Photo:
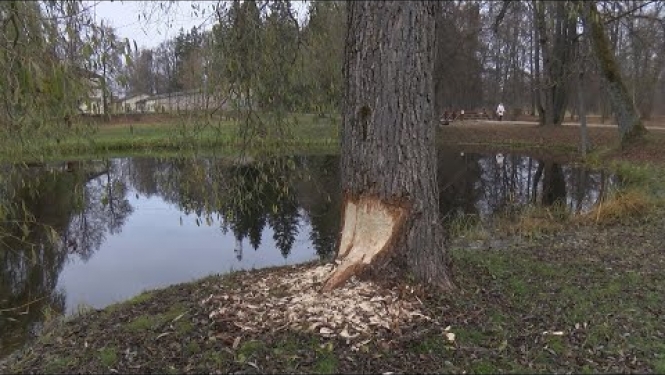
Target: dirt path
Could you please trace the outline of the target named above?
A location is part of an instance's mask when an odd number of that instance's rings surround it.
[[[535,121],[505,121],[487,120],[477,121],[471,120],[469,121],[457,122],[453,122],[453,125],[457,126],[480,125],[516,125],[537,126],[540,124]],[[591,128],[603,128],[616,129],[618,125],[616,124],[606,124],[588,123],[587,126]],[[648,130],[665,131],[665,125],[659,124],[655,124],[651,125],[647,125],[646,127]],[[579,127],[581,123],[575,122],[565,122],[561,125],[568,127]]]
[[[569,158],[579,158],[580,131],[577,124],[569,123],[559,127],[540,127],[536,122],[528,121],[469,121],[446,126],[440,126],[438,136],[440,144],[452,148],[463,148],[470,152],[475,148],[480,148],[487,152],[507,152],[527,149],[531,152],[543,152],[551,156],[557,154],[565,155]],[[588,133],[591,149],[595,152],[601,152],[597,156],[604,160],[609,159],[624,160],[644,162],[665,162],[665,153],[661,150],[665,141],[665,129],[654,126],[648,128],[652,130],[648,133],[644,142],[621,149],[619,134],[615,126],[606,124],[594,124],[589,126]]]

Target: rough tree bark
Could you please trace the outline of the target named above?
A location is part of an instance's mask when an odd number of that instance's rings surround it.
[[[568,16],[567,2],[557,2],[553,4],[549,4],[548,8],[553,7],[554,26],[549,33],[545,12],[546,3],[542,1],[533,1],[535,20],[540,48],[543,58],[543,84],[541,88],[542,105],[541,109],[545,112],[541,117],[541,125],[561,125],[564,119],[568,98],[568,83],[570,79],[570,69],[573,55],[575,30],[576,23],[574,18]]]
[[[589,146],[589,141],[587,125],[585,94],[584,90],[585,86],[584,82],[585,64],[585,55],[583,52],[583,48],[588,46],[587,39],[583,38],[586,27],[584,21],[584,17],[582,17],[582,30],[578,37],[583,39],[578,40],[576,55],[577,65],[577,77],[576,81],[577,87],[576,86],[577,96],[577,113],[580,124],[580,151],[583,157],[586,157]]]
[[[538,111],[540,125],[545,124],[545,114],[543,106],[541,83],[540,46],[540,27],[539,23],[541,20],[541,10],[537,1],[532,1],[533,14],[534,42],[534,80],[535,92],[534,90],[535,101]]]
[[[566,190],[565,177],[561,165],[550,161],[541,161],[539,165],[543,165],[544,174],[542,182],[542,204],[545,206],[551,206],[558,203],[561,204],[566,204]]]
[[[435,129],[433,119],[433,87],[434,3],[425,1],[390,1],[384,2],[361,1],[348,3],[348,32],[345,51],[345,96],[343,111],[341,171],[343,200],[342,227],[337,259],[340,263],[323,287],[324,291],[339,287],[351,276],[369,270],[375,271],[394,258],[404,259],[406,268],[419,280],[446,289],[453,287],[448,271],[444,243],[444,233],[439,218],[436,173]]]
[[[589,2],[584,4],[586,8],[584,13],[586,18],[585,22],[590,29],[590,35],[592,42],[598,61],[602,75],[605,81],[609,96],[611,105],[617,121],[622,144],[623,145],[643,138],[646,130],[640,119],[636,108],[633,102],[621,75],[620,70],[613,53],[608,38],[605,34],[602,18],[596,7],[595,2]]]
[[[578,74],[577,83],[578,116],[580,123],[580,151],[583,157],[586,157],[589,146],[589,141],[587,125],[586,108],[584,100],[584,93],[583,89],[584,85],[584,71],[580,70]]]

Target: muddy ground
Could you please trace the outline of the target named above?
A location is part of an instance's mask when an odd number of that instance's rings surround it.
[[[457,289],[446,294],[409,284],[409,280],[387,286],[355,280],[335,296],[312,293],[321,283],[321,265],[315,264],[234,273],[144,293],[125,303],[86,312],[69,320],[55,320],[38,340],[0,365],[0,372],[25,373],[201,373],[406,373],[572,372],[576,373],[665,372],[665,214],[662,205],[654,203],[646,209],[644,204],[617,221],[566,220],[554,231],[479,236],[471,233],[448,244]],[[442,128],[440,142],[453,147],[507,150],[536,146],[531,152],[558,152],[569,157],[575,148],[577,128],[546,130],[537,127],[471,125]],[[653,131],[645,145],[622,151],[613,150],[617,135],[610,129],[589,129],[594,147],[606,149],[599,158],[654,162],[657,166],[664,161],[657,148],[661,136]]]

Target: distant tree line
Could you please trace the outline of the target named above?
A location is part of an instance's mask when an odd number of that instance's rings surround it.
[[[220,4],[216,14],[216,21],[211,30],[203,31],[193,28],[188,31],[181,29],[176,37],[163,42],[157,48],[134,51],[131,64],[124,66],[124,74],[128,94],[161,94],[187,90],[200,89],[223,98],[229,93],[241,94],[252,98],[257,107],[293,111],[337,111],[342,93],[342,56],[345,33],[345,3],[332,1],[310,1],[307,21],[301,25],[290,1],[255,2],[251,1],[233,1],[225,8]]]
[[[591,45],[583,31],[583,11],[579,1],[532,1],[461,1],[439,2],[436,12],[436,57],[434,73],[437,110],[494,108],[499,101],[505,103],[511,112],[542,115],[545,123],[561,123],[564,114],[577,115],[577,100],[573,100],[574,73],[583,68],[588,74],[583,87],[587,111],[608,118],[611,114],[610,100],[597,59],[589,52]],[[289,110],[308,111],[337,111],[342,94],[342,72],[346,22],[346,3],[331,1],[310,1],[306,21],[299,25],[291,1],[234,1],[226,8],[218,7],[216,23],[211,31],[183,30],[174,38],[164,42],[154,49],[135,51],[133,65],[125,67],[129,92],[154,94],[201,88],[249,93],[251,86],[257,104],[263,108],[280,106]],[[655,114],[665,114],[665,95],[663,70],[665,66],[665,6],[662,2],[625,0],[586,2],[596,6],[631,98],[644,120]]]
[[[119,38],[113,27],[95,22],[90,4],[75,0],[30,2],[10,1],[0,3],[0,121],[3,130],[18,132],[51,129],[75,114],[82,98],[89,94],[91,78],[101,87],[105,107],[113,97],[135,93],[159,94],[198,89],[220,99],[234,94],[247,98],[257,108],[272,110],[338,113],[343,94],[343,55],[346,37],[347,2],[310,0],[305,17],[297,17],[292,1],[236,1],[205,4],[214,8],[214,24],[211,30],[180,30],[177,35],[154,48],[139,49],[130,41]],[[589,52],[598,45],[593,40],[592,25],[600,26],[609,43],[608,48],[621,74],[627,95],[642,119],[665,114],[665,6],[663,2],[626,0],[604,1],[571,1],[514,0],[510,1],[459,1],[439,2],[436,8],[435,111],[441,113],[447,109],[491,109],[503,101],[510,114],[525,113],[540,116],[543,124],[560,123],[565,115],[577,115],[579,106],[574,81],[577,73],[585,72],[582,88],[586,111],[608,118],[613,114],[610,91],[598,54]]]

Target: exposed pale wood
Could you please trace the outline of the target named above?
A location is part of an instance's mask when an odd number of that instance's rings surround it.
[[[404,269],[421,281],[435,284],[444,288],[452,287],[448,274],[444,243],[444,235],[438,212],[438,190],[436,178],[435,116],[433,111],[434,21],[434,2],[372,1],[348,2],[348,34],[345,51],[345,90],[341,139],[342,146],[341,165],[342,190],[346,201],[338,258],[342,264],[326,285],[326,290],[341,285],[342,281],[376,262],[380,255],[402,256],[408,269]]]
[[[403,208],[386,204],[375,198],[364,197],[356,201],[346,200],[338,258],[341,262],[331,275],[322,289],[328,291],[341,285],[349,279],[352,275],[360,273],[364,268],[368,266],[380,255],[390,250],[395,241],[396,235],[402,228],[407,215],[407,210]]]

